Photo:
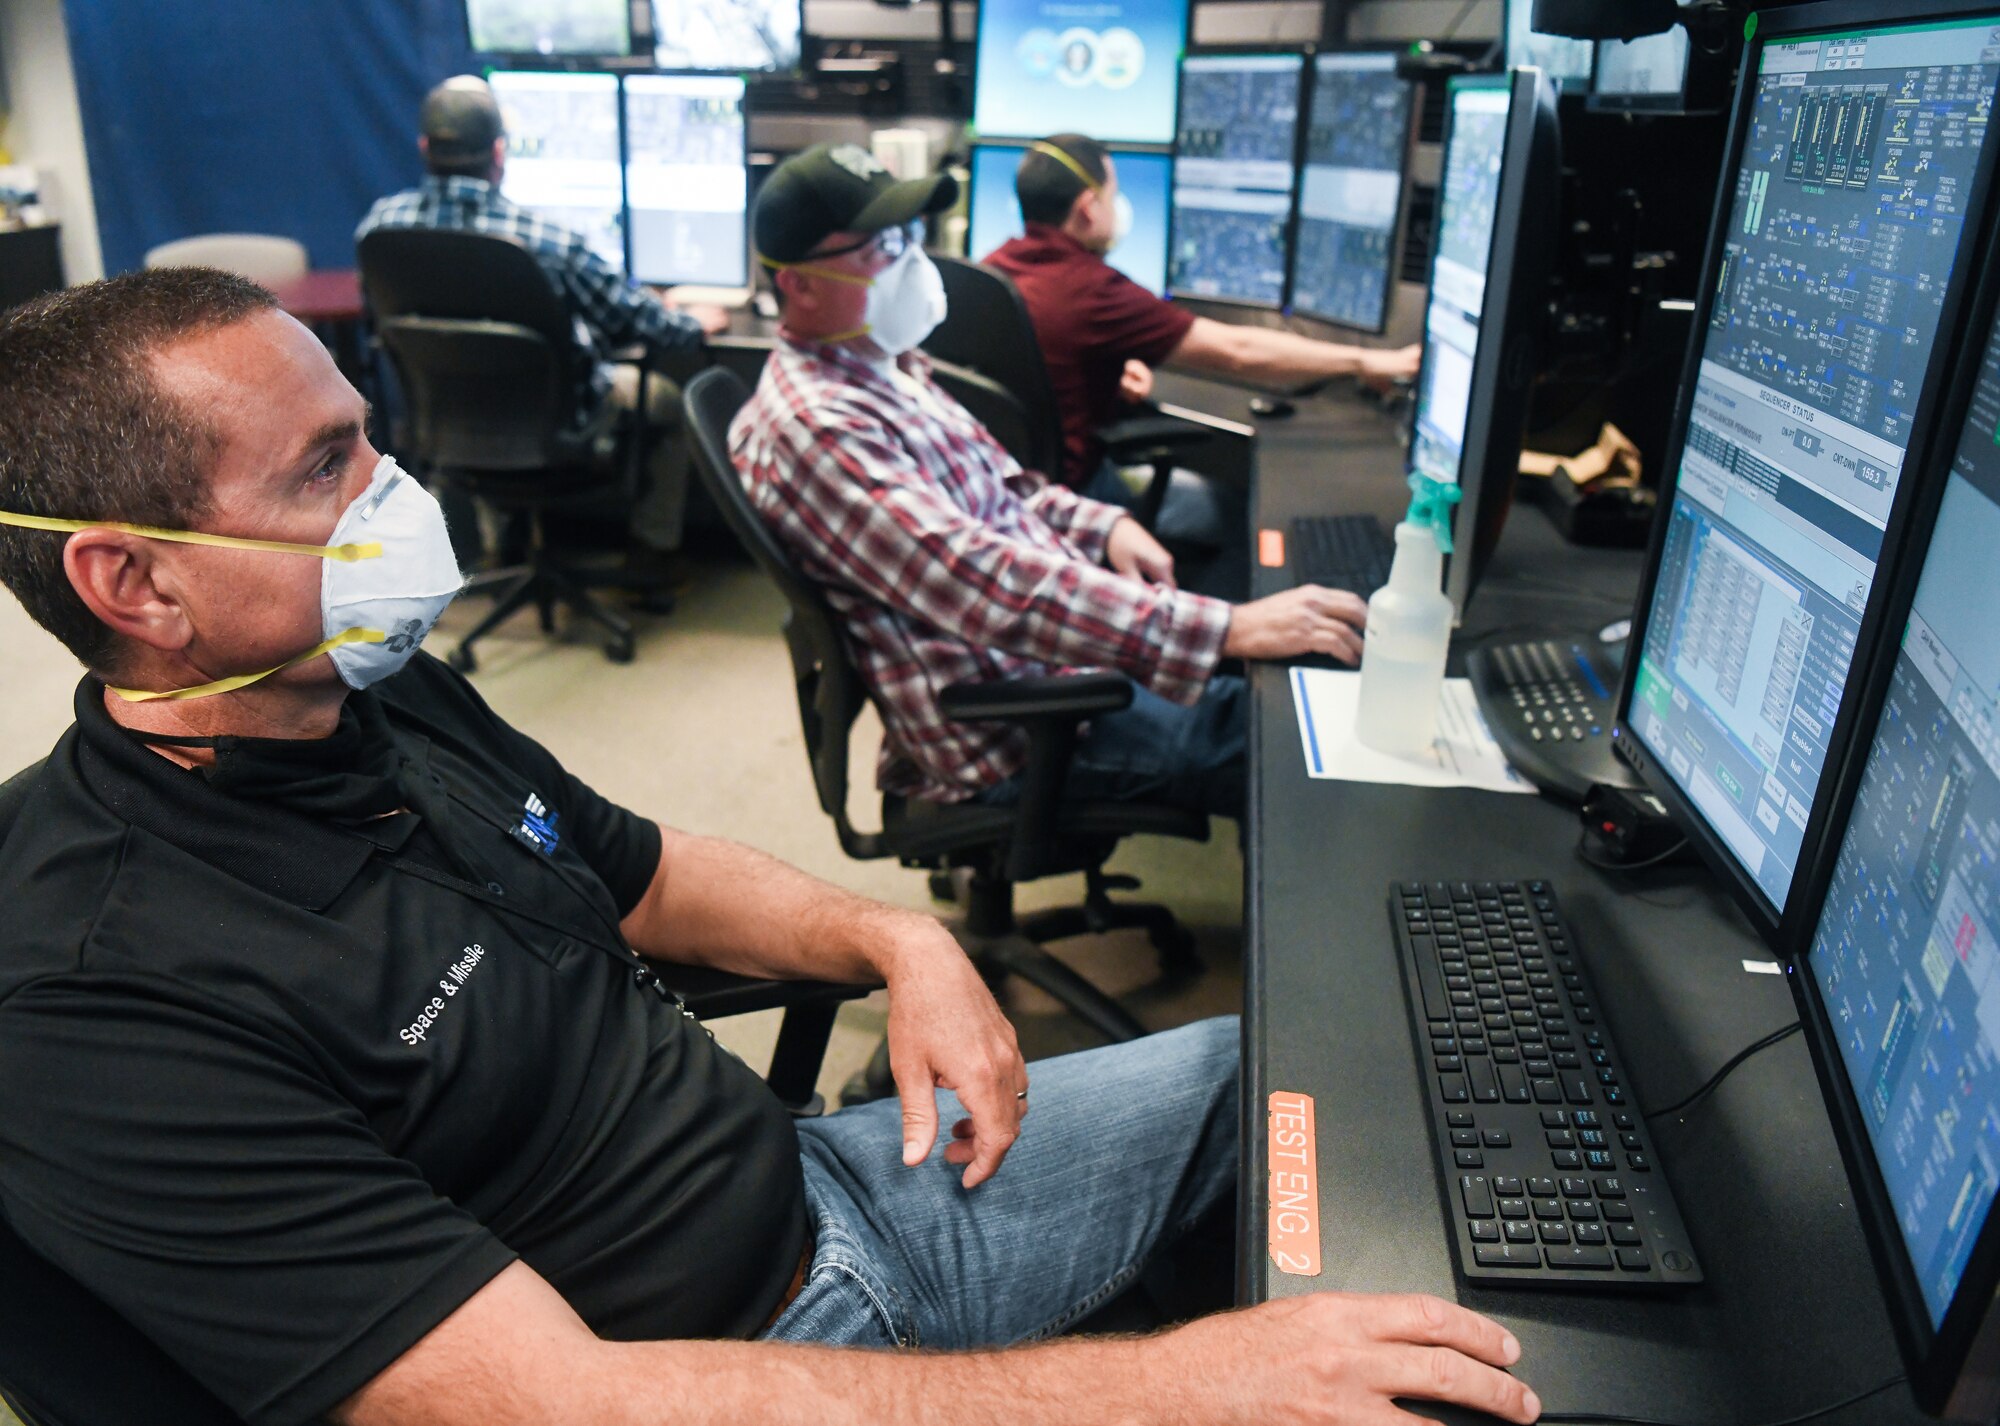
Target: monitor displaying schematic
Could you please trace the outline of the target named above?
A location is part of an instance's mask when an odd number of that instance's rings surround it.
[[[747,287],[750,281],[747,228],[747,147],[744,105],[745,81],[736,75],[633,75],[625,76],[626,183],[632,275],[640,282],[658,285],[693,284],[726,288]]]
[[[1848,28],[1835,33],[1760,35],[1753,48],[1704,293],[1696,314],[1697,352],[1684,387],[1684,424],[1663,455],[1670,481],[1642,594],[1618,736],[1626,754],[1691,827],[1693,836],[1772,925],[1784,914],[1849,694],[1849,685],[1908,463],[1931,439],[1945,336],[1985,188],[1996,64],[1987,18]]]
[[[1168,285],[1175,295],[1276,308],[1284,302],[1304,56],[1260,54],[1189,57],[1182,65],[1181,100],[1172,193]]]
[[[611,74],[516,71],[495,71],[488,78],[501,111],[506,135],[506,159],[501,188],[503,197],[584,238],[592,250],[621,272],[625,272],[624,201],[620,155],[618,79]]]
[[[1399,229],[1408,159],[1411,151],[1414,85],[1396,76],[1396,55],[1385,51],[1323,54],[1315,56],[1293,250],[1291,305],[1298,312],[1369,332],[1383,331],[1400,259]]]
[[[801,62],[802,0],[653,0],[654,62],[661,70],[743,71],[779,71],[796,69]]]

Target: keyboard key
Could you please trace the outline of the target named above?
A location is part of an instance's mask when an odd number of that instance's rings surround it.
[[[1630,1222],[1633,1218],[1633,1213],[1630,1207],[1622,1202],[1611,1201],[1601,1203],[1599,1207],[1606,1221],[1621,1221]]]
[[[1570,1241],[1570,1231],[1567,1225],[1560,1223],[1544,1223],[1539,1226],[1539,1233],[1542,1243],[1565,1244]]]
[[[1506,1197],[1521,1197],[1525,1195],[1520,1177],[1502,1175],[1493,1178],[1493,1188],[1496,1194]]]
[[[1542,1265],[1540,1250],[1533,1246],[1513,1243],[1474,1244],[1475,1264],[1481,1267],[1500,1268],[1539,1269]]]
[[[1547,1130],[1545,1137],[1548,1147],[1554,1149],[1575,1147],[1576,1139],[1573,1131],[1565,1130]]]
[[[1567,1170],[1577,1170],[1583,1168],[1583,1162],[1578,1152],[1572,1149],[1554,1151],[1551,1155],[1552,1167],[1560,1171]]]
[[[1622,1147],[1629,1151],[1638,1151],[1644,1148],[1639,1136],[1635,1133],[1626,1132],[1619,1135]]]
[[[1633,1248],[1621,1248],[1616,1251],[1618,1265],[1623,1271],[1640,1272],[1650,1271],[1650,1257],[1643,1249]]]
[[[1496,1066],[1501,1086],[1503,1098],[1508,1103],[1527,1103],[1530,1098],[1530,1089],[1526,1078],[1518,1067],[1505,1064]]]
[[[1497,1202],[1498,1214],[1501,1219],[1522,1220],[1528,1218],[1529,1212],[1527,1199],[1518,1197],[1502,1197]]]
[[[1561,1194],[1566,1198],[1589,1198],[1591,1190],[1589,1180],[1578,1177],[1564,1177],[1560,1182]]]
[[[1627,1167],[1631,1172],[1640,1173],[1650,1172],[1651,1167],[1650,1162],[1646,1155],[1638,1153],[1628,1154]]]
[[[1618,1245],[1635,1246],[1643,1242],[1641,1231],[1632,1223],[1614,1223],[1609,1225],[1609,1235],[1613,1243]]]
[[[1536,1102],[1545,1104],[1562,1102],[1563,1097],[1561,1089],[1554,1079],[1533,1079],[1530,1084]]]
[[[1442,1098],[1448,1103],[1466,1103],[1469,1097],[1464,1074],[1444,1074],[1439,1076],[1439,1081]]]
[[[1441,1072],[1461,1072],[1464,1067],[1461,1057],[1455,1053],[1438,1055],[1434,1057],[1434,1068]]]
[[[1540,1122],[1545,1129],[1551,1130],[1564,1129],[1570,1124],[1570,1116],[1567,1110],[1556,1109],[1540,1111]]]
[[[1587,1078],[1580,1072],[1568,1072],[1561,1076],[1564,1097],[1572,1104],[1586,1105],[1592,1102],[1592,1093]]]
[[[1591,1223],[1576,1223],[1572,1229],[1573,1237],[1575,1242],[1582,1245],[1601,1246],[1606,1243],[1606,1231],[1603,1225]]]
[[[1475,1220],[1468,1223],[1469,1235],[1474,1242],[1498,1242],[1501,1237],[1500,1225],[1496,1222],[1488,1220]]]
[[[1572,1221],[1583,1222],[1595,1222],[1599,1216],[1598,1206],[1594,1202],[1582,1200],[1565,1201],[1569,1217]]]
[[[1454,1151],[1456,1167],[1467,1168],[1484,1168],[1484,1161],[1482,1153],[1475,1149],[1459,1149]]]
[[[1482,1139],[1485,1147],[1496,1148],[1508,1148],[1512,1146],[1510,1131],[1503,1129],[1487,1129],[1482,1132]]]
[[[1467,1067],[1467,1078],[1473,1100],[1482,1103],[1497,1103],[1500,1099],[1500,1090],[1493,1065],[1482,1058],[1472,1061]]]
[[[1475,1122],[1473,1112],[1466,1110],[1447,1111],[1447,1123],[1450,1128],[1468,1128],[1473,1127]]]
[[[1480,1141],[1479,1134],[1475,1127],[1453,1128],[1450,1133],[1450,1141],[1455,1148],[1478,1147]]]
[[[1460,1175],[1459,1183],[1463,1207],[1468,1218],[1490,1218],[1494,1216],[1494,1205],[1488,1181],[1484,1175]]]
[[[1507,1222],[1502,1224],[1505,1240],[1512,1243],[1534,1243],[1536,1239],[1535,1225],[1528,1222]]]
[[[1598,1177],[1596,1181],[1597,1194],[1600,1199],[1622,1199],[1626,1196],[1624,1186],[1621,1180],[1615,1177]]]
[[[1580,1130],[1577,1136],[1579,1145],[1586,1149],[1607,1147],[1607,1136],[1600,1130]],[[1628,1149],[1637,1145],[1627,1145]]]
[[[1559,1268],[1610,1271],[1612,1267],[1611,1253],[1604,1248],[1573,1244],[1566,1247],[1551,1247],[1544,1249],[1550,1267]]]
[[[1561,1200],[1553,1198],[1536,1198],[1531,1201],[1531,1211],[1537,1220],[1559,1220],[1563,1217]]]
[[[1605,1171],[1614,1169],[1616,1165],[1612,1154],[1605,1150],[1589,1150],[1584,1155],[1585,1166],[1593,1171]]]
[[[1528,1195],[1532,1197],[1554,1197],[1558,1193],[1554,1177],[1530,1177],[1527,1181]]]
[[[1579,1129],[1596,1129],[1601,1128],[1601,1117],[1594,1111],[1586,1110],[1579,1110],[1574,1115],[1574,1122]]]

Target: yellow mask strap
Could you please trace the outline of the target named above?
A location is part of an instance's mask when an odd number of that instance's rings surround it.
[[[350,628],[295,657],[264,671],[233,676],[200,685],[176,690],[158,691],[135,690],[113,687],[109,690],[125,702],[176,701],[204,697],[231,692],[308,661],[347,644],[385,642],[388,636],[384,631],[365,628]]]
[[[1060,148],[1045,141],[1036,141],[1029,146],[1032,151],[1040,153],[1057,161],[1075,175],[1090,191],[1101,193],[1104,186],[1099,180],[1093,179],[1077,160]]]
[[[874,285],[873,278],[826,268],[808,261],[793,262],[774,260],[759,254],[757,259],[770,269],[796,271],[854,285],[866,287]]]
[[[181,531],[108,520],[88,521],[61,519],[0,511],[0,523],[28,529],[69,533],[93,529],[106,529],[137,536],[179,543],[311,556],[346,562],[382,557],[382,546],[375,542],[334,546],[323,546],[225,536],[192,531]]]

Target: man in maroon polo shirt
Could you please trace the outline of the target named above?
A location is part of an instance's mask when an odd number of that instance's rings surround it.
[[[1101,499],[1118,499],[1116,475],[1104,470],[1104,445],[1095,432],[1117,417],[1122,404],[1144,400],[1152,388],[1152,367],[1165,360],[1208,373],[1283,385],[1350,375],[1375,385],[1415,376],[1421,349],[1380,350],[1319,341],[1286,331],[1225,323],[1201,317],[1154,296],[1104,260],[1117,235],[1118,182],[1115,163],[1102,143],[1068,132],[1038,142],[1024,155],[1015,181],[1026,231],[982,259],[1014,280],[1028,306],[1058,406],[1065,440],[1063,482]]]

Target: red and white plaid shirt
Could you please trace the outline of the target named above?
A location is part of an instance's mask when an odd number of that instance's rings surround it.
[[[1173,701],[1193,703],[1220,657],[1231,614],[1228,603],[1123,576],[1103,565],[1111,529],[1126,512],[1076,494],[1020,467],[970,414],[931,381],[929,363],[917,352],[880,367],[839,346],[779,340],[753,397],[730,427],[731,458],[762,517],[846,621],[848,638],[887,727],[877,775],[883,792],[959,801],[1016,773],[1025,761],[1026,735],[997,725],[948,722],[938,707],[940,692],[955,684],[1110,667]]]

